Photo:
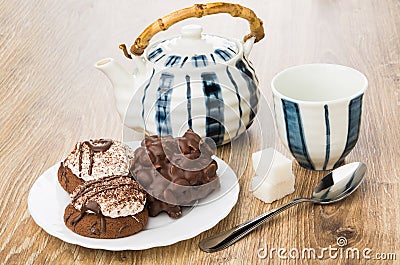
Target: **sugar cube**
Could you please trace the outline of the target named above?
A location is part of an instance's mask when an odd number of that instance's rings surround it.
[[[294,191],[295,178],[292,172],[292,161],[279,152],[272,148],[268,148],[261,151],[254,153],[252,157],[254,170],[255,170],[256,174],[253,178],[251,188],[255,197],[267,203],[270,203],[276,200],[280,199]]]
[[[254,177],[252,183],[253,195],[257,198],[267,203],[271,203],[284,197],[289,194],[293,193],[294,191],[295,178],[292,173],[289,180],[272,185],[268,181],[257,176]]]
[[[263,150],[253,153],[252,157],[253,165],[256,175],[260,177],[267,177],[268,179],[267,181],[272,185],[291,179],[292,165],[292,161],[279,152],[272,148],[268,148]]]

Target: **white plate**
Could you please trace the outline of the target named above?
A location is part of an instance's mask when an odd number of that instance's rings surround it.
[[[36,180],[30,191],[28,198],[28,209],[34,221],[48,233],[66,242],[89,248],[111,250],[139,250],[168,245],[197,236],[198,234],[211,228],[228,215],[237,201],[239,192],[239,187],[236,174],[233,171],[226,163],[219,158],[214,157],[218,164],[218,169],[217,174],[220,176],[221,188],[215,191],[207,197],[207,203],[201,203],[191,208],[185,208],[182,218],[176,219],[172,219],[163,213],[156,217],[150,217],[146,228],[142,231],[134,235],[128,237],[116,239],[96,239],[84,237],[74,233],[66,227],[63,220],[64,210],[69,202],[69,196],[61,187],[58,182],[57,177],[58,163],[47,170]],[[131,147],[139,146],[139,142],[134,142]]]

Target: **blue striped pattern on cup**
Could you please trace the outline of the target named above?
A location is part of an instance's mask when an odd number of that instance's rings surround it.
[[[344,159],[350,152],[354,147],[355,146],[359,136],[360,127],[361,123],[362,105],[362,102],[363,94],[359,96],[350,101],[350,103],[348,109],[348,129],[347,136],[346,145],[340,158],[335,164],[334,167],[335,168],[339,166],[343,163]]]
[[[278,123],[279,116],[283,118],[284,124],[279,126],[285,126],[282,128],[285,132],[283,141],[286,143],[291,153],[302,167],[314,170],[324,170],[338,167],[343,163],[344,159],[354,147],[358,139],[360,128],[362,108],[362,103],[363,93],[349,102],[346,107],[346,111],[342,117],[338,117],[338,113],[335,113],[334,123],[332,122],[329,105],[318,106],[321,110],[319,111],[315,109],[312,111],[306,110],[307,107],[302,106],[297,103],[286,99],[274,97],[274,101],[276,117]],[[317,113],[323,115],[322,120],[311,116]],[[320,154],[321,145],[325,146],[325,154]],[[312,121],[305,125],[305,120]],[[319,131],[314,128],[321,128]],[[341,121],[337,119],[344,119]]]

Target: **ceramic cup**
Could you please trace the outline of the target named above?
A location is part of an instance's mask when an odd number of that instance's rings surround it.
[[[365,75],[356,70],[346,66],[330,64],[306,64],[289,68],[277,74],[273,79],[271,83],[273,95],[275,118],[277,129],[281,139],[301,166],[313,170],[329,170],[337,167],[342,164],[345,158],[354,147],[358,139],[361,119],[363,95],[368,85]]]

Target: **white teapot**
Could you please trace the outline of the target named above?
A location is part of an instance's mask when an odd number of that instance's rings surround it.
[[[156,21],[148,27],[144,31],[136,40],[130,49],[132,56],[128,52],[125,45],[119,45],[126,57],[133,60],[135,68],[134,73],[130,74],[111,58],[102,59],[94,65],[109,77],[114,88],[117,109],[125,125],[134,130],[148,134],[169,135],[178,136],[190,128],[202,137],[211,137],[217,145],[225,144],[245,131],[251,124],[257,112],[259,94],[257,77],[253,68],[247,58],[254,43],[258,41],[264,37],[262,21],[256,17],[253,11],[237,4],[223,3],[218,3],[199,4],[172,13]],[[156,33],[167,29],[173,24],[189,17],[199,17],[217,13],[227,13],[247,19],[250,25],[251,33],[244,37],[244,41],[229,39],[213,35],[202,34],[202,27],[198,25],[189,25],[182,27],[180,36],[174,37],[154,43],[148,47],[150,39]]]

